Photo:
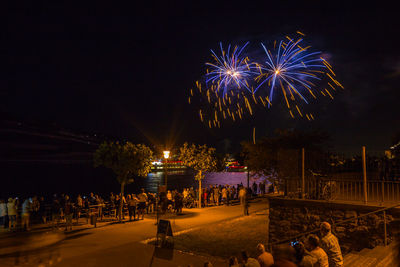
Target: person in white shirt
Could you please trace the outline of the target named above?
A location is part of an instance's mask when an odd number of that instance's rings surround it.
[[[16,228],[16,221],[17,211],[15,203],[15,199],[11,198],[8,199],[7,207],[9,222],[9,230],[15,230]]]
[[[5,199],[0,199],[0,226],[4,226],[2,227],[6,228],[6,224],[5,226],[6,220],[6,216],[8,215],[7,210],[7,205],[4,200]]]

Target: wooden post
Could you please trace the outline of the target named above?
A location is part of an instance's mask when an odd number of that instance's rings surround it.
[[[166,191],[167,193],[167,188],[168,172],[168,166],[167,159],[165,159],[165,163],[164,170],[165,178],[164,176],[165,180],[165,185]]]
[[[363,146],[362,149],[362,153],[363,169],[363,179],[364,195],[364,204],[367,204],[367,183],[366,166],[366,153],[365,146]]]
[[[305,151],[303,147],[302,149],[302,175],[301,190],[302,190],[301,193],[302,193],[301,195],[303,200],[305,197]]]

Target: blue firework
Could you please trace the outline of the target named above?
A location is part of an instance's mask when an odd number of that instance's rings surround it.
[[[273,53],[262,43],[261,44],[266,55],[264,65],[259,67],[260,74],[256,79],[259,83],[254,92],[265,86],[270,101],[272,101],[275,89],[281,89],[289,109],[290,105],[288,99],[295,101],[298,97],[307,104],[308,101],[305,95],[308,94],[315,98],[314,90],[316,86],[315,82],[325,77],[325,74],[331,78],[338,86],[338,82],[331,77],[335,75],[326,61],[321,56],[321,52],[308,52],[309,47],[305,47],[299,46],[302,40],[300,37],[296,42],[289,37],[286,37],[288,41],[284,40],[280,41],[278,47],[275,40]],[[331,75],[327,72],[331,70]]]
[[[219,55],[212,50],[211,51],[214,62],[212,63],[205,63],[209,68],[206,75],[206,85],[223,97],[227,95],[229,91],[244,89],[252,93],[251,83],[259,73],[257,70],[256,64],[251,62],[247,56],[242,55],[243,51],[250,42],[246,42],[242,47],[236,46],[232,49],[231,45],[228,45],[227,51],[224,50],[221,42],[220,45],[220,50],[221,54]]]

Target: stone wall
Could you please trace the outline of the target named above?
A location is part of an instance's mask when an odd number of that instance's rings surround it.
[[[291,238],[300,234],[318,229],[321,222],[326,221],[331,223],[334,233],[338,238],[344,254],[352,250],[358,251],[364,248],[372,248],[378,245],[384,245],[384,230],[383,213],[372,214],[362,218],[356,219],[344,224],[335,225],[341,221],[353,218],[379,209],[379,207],[374,207],[361,205],[338,204],[309,200],[299,200],[279,198],[270,198],[270,221],[269,230],[270,234],[269,239],[272,243],[278,241]],[[391,230],[391,223],[394,217],[387,211],[387,232],[389,237],[388,242],[390,242]]]

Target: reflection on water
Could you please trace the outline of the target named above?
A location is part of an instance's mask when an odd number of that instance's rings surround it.
[[[202,186],[216,185],[236,185],[240,184],[247,185],[247,172],[213,172],[209,173],[206,173],[204,180],[202,182]],[[181,191],[185,188],[191,187],[198,188],[198,182],[194,178],[194,173],[190,171],[184,170],[175,170],[173,171],[168,171],[167,175],[167,179],[168,189],[176,189]],[[165,172],[153,172],[148,175],[146,179],[137,180],[136,187],[139,188],[145,188],[146,191],[151,192],[157,192],[157,185],[165,185]],[[250,174],[250,185],[254,182],[258,183],[265,179],[264,177],[254,177]]]

